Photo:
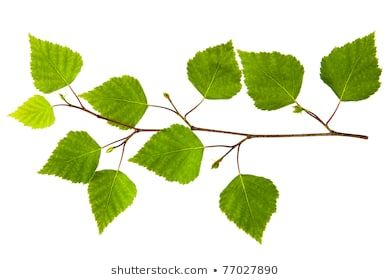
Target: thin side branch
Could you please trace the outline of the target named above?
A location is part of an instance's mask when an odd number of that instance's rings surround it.
[[[217,160],[213,163],[212,168],[217,168],[222,161],[223,161],[225,157],[231,153],[235,148],[239,149],[240,146],[247,140],[252,138],[253,137],[247,136],[235,144],[233,145],[219,145],[217,146],[222,146],[230,149]]]
[[[111,119],[98,114],[84,107],[79,106],[72,104],[55,104],[57,105],[53,105],[53,107],[61,107],[61,106],[74,108],[82,111],[92,115],[100,119],[102,119],[118,125],[120,125],[130,129],[134,129],[136,128],[127,124],[122,123],[116,120]]]
[[[316,120],[322,125],[330,132],[332,132],[332,128],[331,130],[328,125],[316,114],[310,110],[302,106],[296,101],[296,105],[300,107],[303,111]]]
[[[85,109],[85,108],[78,95],[71,86],[72,85],[68,85],[68,87],[77,100],[79,104],[81,107],[81,108]]]
[[[128,141],[125,141],[122,146],[122,149],[120,159],[119,161],[117,170],[119,170],[121,166],[123,159],[124,155],[127,142]]]
[[[190,127],[191,127],[191,125],[186,118],[186,116],[183,116],[176,107],[170,97],[168,93],[164,93],[164,97],[167,98],[167,99],[173,108],[173,110],[172,111],[177,115]]]
[[[66,104],[71,105],[70,102],[69,103],[63,94],[59,94],[60,97]],[[52,107],[54,107],[53,105]]]
[[[117,140],[111,142],[101,147],[103,149],[116,143],[126,140],[129,136],[127,136],[122,138],[121,138]]]
[[[176,114],[177,112],[174,110],[170,108],[164,106],[156,105],[148,104],[147,106],[149,107],[158,108],[162,109],[167,110]]]

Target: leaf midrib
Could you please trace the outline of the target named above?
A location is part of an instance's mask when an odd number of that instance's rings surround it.
[[[110,204],[112,195],[115,182],[118,176],[119,170],[116,170],[115,175],[111,184],[110,187],[109,195],[108,196],[104,210],[104,214],[107,221],[108,208],[109,204]]]
[[[176,153],[187,151],[194,150],[204,149],[204,147],[202,146],[198,146],[200,147],[185,148],[172,151],[166,152],[156,154],[152,154],[149,156],[160,156]]]
[[[82,154],[76,157],[70,159],[65,162],[68,163],[73,162],[73,161],[83,157],[85,157],[90,154],[94,153],[101,150],[101,147],[98,147],[100,148],[87,152]]]
[[[122,98],[106,97],[99,97],[99,100],[109,100],[120,101],[133,104],[143,105],[148,106],[148,104],[147,103],[139,102],[135,101]]]
[[[293,97],[293,96],[285,87],[269,74],[263,70],[262,71],[264,75],[275,83],[291,98],[294,103],[296,99],[297,98]]]
[[[229,51],[226,51],[226,53],[220,57],[218,61],[217,62],[217,66],[213,74],[211,81],[210,81],[208,86],[204,95],[204,98],[207,98],[208,94],[210,89],[214,83],[218,73],[221,67],[222,63],[228,55],[229,53]]]
[[[247,194],[246,187],[244,181],[242,177],[243,177],[241,173],[240,175],[239,175],[242,188],[245,196],[246,202],[247,207],[248,207],[250,214],[251,217],[254,224],[256,223],[252,210],[252,209],[249,202],[249,198]]]
[[[59,70],[51,60],[48,53],[46,52],[44,52],[44,54],[49,64],[63,81],[67,86],[68,84],[69,86],[70,82],[68,82]]]
[[[345,93],[347,89],[351,78],[353,73],[355,70],[361,58],[361,56],[359,56],[355,61],[352,68],[344,85],[342,92],[340,96],[340,100],[342,100]]]
[[[219,60],[217,63],[217,67],[208,86],[205,93],[204,98],[207,98],[207,96],[209,92],[209,91],[213,84],[216,78],[217,74],[218,73],[221,66],[221,64]]]

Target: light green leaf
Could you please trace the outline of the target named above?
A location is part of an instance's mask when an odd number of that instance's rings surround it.
[[[100,233],[122,212],[129,206],[132,204],[137,192],[135,184],[123,173],[121,171],[113,170],[103,170],[101,171],[97,171],[91,180],[88,188],[89,198],[93,213],[95,217],[98,227]]]
[[[101,150],[101,148],[87,132],[81,131],[71,131],[60,141],[47,162],[39,172],[41,174],[55,175],[71,181],[75,183],[88,183],[94,174],[98,164]]]
[[[238,51],[243,67],[243,71],[249,96],[253,99],[257,108],[264,110],[275,110],[296,102],[295,101],[300,91],[303,78],[304,68],[294,56],[286,55],[276,52],[268,53],[264,52],[254,53],[252,52]]]
[[[192,59],[188,61],[187,68],[188,77],[191,82],[206,99],[228,99],[232,97],[240,91],[241,87],[240,78],[241,80],[241,72],[239,69],[236,59],[232,41],[230,41],[225,44],[218,45],[197,53]]]
[[[170,181],[176,181],[183,184],[193,181],[199,174],[200,167],[203,154],[204,147],[202,143],[194,133],[188,128],[182,125],[175,124],[153,135],[143,147],[134,157],[129,160],[143,166]]]
[[[15,111],[9,115],[19,121],[25,125],[35,129],[36,128],[45,128],[50,126],[54,123],[55,119],[53,109],[49,102],[43,97],[38,95],[34,95],[25,102]]]
[[[377,91],[380,86],[380,79],[381,70],[378,66],[378,60],[376,56],[375,38],[375,34],[372,33],[364,37],[358,39],[341,47],[336,48],[327,56],[322,59],[321,66],[321,79],[331,88],[341,101],[356,101],[366,99]]]
[[[134,127],[143,116],[147,108],[147,100],[143,90],[138,80],[125,74],[124,76],[112,78],[98,87],[88,92],[81,95],[81,97],[87,100],[93,107],[97,111],[105,117],[112,119],[126,126],[120,128],[125,128]],[[109,123],[114,125],[116,123]]]
[[[50,93],[71,84],[80,71],[83,63],[80,54],[77,53],[66,47],[46,41],[41,40],[29,34],[29,36],[31,51],[31,72],[34,82],[35,87],[39,90],[45,93]]]
[[[220,196],[220,208],[230,220],[260,243],[262,242],[262,236],[266,226],[272,215],[276,210],[276,201],[278,197],[278,191],[272,182],[266,178],[249,175],[240,174],[232,180],[229,184],[223,191]]]

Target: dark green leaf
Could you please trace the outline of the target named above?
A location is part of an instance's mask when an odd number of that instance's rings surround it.
[[[233,45],[231,41],[224,44],[209,48],[196,54],[195,57],[188,61],[187,68],[188,77],[191,82],[206,99],[228,99],[232,97],[240,91],[241,87],[240,78],[241,80],[241,72],[239,69],[235,56]]]
[[[143,116],[147,108],[147,100],[143,90],[138,80],[125,74],[124,76],[112,78],[98,87],[88,92],[81,95],[81,97],[87,100],[93,107],[97,111],[102,114],[102,116],[112,119],[124,125],[120,128],[125,128],[134,127]],[[119,125],[116,123],[110,122],[110,124]]]
[[[81,182],[82,183],[88,183],[94,174],[99,161],[101,148],[87,132],[81,131],[71,131],[60,141],[45,165],[39,172],[41,174],[55,175],[71,181],[75,183]]]
[[[91,180],[88,188],[89,198],[93,213],[95,217],[100,233],[122,212],[129,206],[132,204],[137,192],[135,184],[123,173],[121,171],[111,170],[104,170],[100,171],[97,171]]]
[[[265,110],[275,110],[294,103],[300,91],[304,72],[303,66],[300,63],[294,56],[286,55],[276,52],[269,53],[263,52],[256,53],[250,52],[239,51],[239,55],[243,66],[243,71],[249,96],[253,99],[257,108]]]
[[[45,93],[50,93],[71,84],[80,71],[83,63],[81,56],[77,53],[66,47],[46,41],[41,40],[31,35],[29,35],[31,51],[31,72],[34,82],[35,87],[39,90]]]
[[[378,60],[376,56],[375,37],[375,33],[371,34],[340,47],[333,49],[331,53],[322,59],[321,66],[321,79],[331,88],[341,101],[356,101],[366,99],[377,91],[380,86],[380,79],[381,70],[378,66]]]
[[[272,215],[276,210],[276,201],[278,197],[278,191],[272,182],[266,178],[249,175],[240,174],[232,180],[220,195],[220,209],[227,215],[228,219],[235,223],[240,228],[250,235],[260,243],[262,240],[262,236],[266,226]]]
[[[183,184],[193,181],[199,174],[200,167],[203,154],[204,146],[195,134],[188,128],[181,125],[175,124],[153,135],[143,147],[130,161],[134,162],[145,167],[170,181],[176,181]]]

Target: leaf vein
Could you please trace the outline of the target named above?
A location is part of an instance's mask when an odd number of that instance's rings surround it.
[[[104,210],[104,214],[107,218],[107,210],[109,206],[111,199],[113,191],[114,185],[118,175],[119,170],[116,170],[116,172],[111,184],[109,193],[105,206]]]
[[[340,96],[340,100],[342,100],[345,93],[349,84],[351,78],[353,73],[355,70],[357,65],[361,58],[361,56],[359,56],[354,63],[352,68],[344,85],[342,92]]]
[[[203,149],[205,148],[202,146],[198,146],[200,147],[196,147],[186,148],[180,149],[167,152],[165,152],[149,155],[152,156],[160,156],[176,153],[187,151]]]
[[[89,151],[80,155],[79,155],[76,157],[74,157],[66,161],[68,163],[73,162],[73,161],[83,157],[89,156],[88,155],[96,152],[101,150],[100,146],[99,149],[95,149],[91,151]]]
[[[241,184],[245,197],[246,201],[250,214],[251,217],[254,223],[256,222],[254,217],[252,211],[249,201],[249,199],[247,193],[245,184],[241,174],[239,175],[240,177]]]
[[[99,97],[100,100],[105,100],[122,101],[128,103],[142,105],[148,106],[148,104],[147,103],[139,102],[135,101],[122,98],[118,98],[106,97]]]
[[[267,78],[268,78],[277,84],[293,101],[295,101],[295,97],[293,97],[291,93],[280,83],[274,78],[272,77],[273,76],[264,71],[262,71]]]

